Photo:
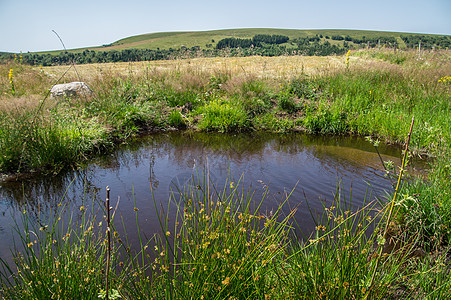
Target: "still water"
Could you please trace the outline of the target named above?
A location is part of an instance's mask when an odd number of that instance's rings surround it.
[[[96,159],[77,171],[66,171],[56,176],[37,176],[15,181],[0,183],[0,257],[8,259],[13,237],[12,225],[25,210],[32,217],[45,222],[51,212],[56,211],[58,203],[64,202],[77,213],[81,204],[90,207],[94,201],[103,201],[106,196],[106,186],[110,186],[112,206],[118,206],[117,216],[123,219],[130,239],[133,240],[136,227],[134,208],[136,202],[141,230],[147,237],[159,231],[155,205],[168,208],[170,214],[175,214],[175,205],[167,205],[172,190],[177,196],[177,188],[190,183],[190,179],[208,169],[210,180],[220,190],[231,182],[254,194],[255,201],[260,199],[268,186],[269,190],[263,204],[263,209],[270,212],[284,199],[284,195],[294,189],[286,209],[298,207],[296,217],[305,231],[311,230],[313,226],[312,217],[306,204],[307,200],[311,210],[321,211],[323,203],[330,203],[337,191],[337,184],[341,184],[343,197],[350,199],[352,193],[352,204],[354,208],[361,207],[365,198],[367,202],[376,198],[384,199],[386,193],[391,191],[392,187],[384,172],[380,159],[372,145],[359,137],[319,137],[301,134],[276,135],[259,133],[234,135],[179,132],[146,135],[122,146],[115,152]],[[398,164],[400,152],[398,148],[381,145],[379,149],[384,160],[391,160]]]

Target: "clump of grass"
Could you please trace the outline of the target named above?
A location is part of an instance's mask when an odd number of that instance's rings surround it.
[[[315,134],[345,134],[348,130],[347,115],[343,112],[336,112],[329,110],[325,105],[321,105],[314,113],[309,113],[309,110],[307,110],[307,114],[303,121],[303,125],[304,125],[308,132]]]
[[[255,117],[253,121],[253,127],[257,129],[257,130],[261,130],[280,133],[289,132],[295,126],[295,122],[292,120],[282,118],[278,118],[271,113],[268,113],[263,115]]]
[[[177,202],[178,212],[174,227],[170,226],[166,217],[161,219],[163,234],[155,239],[154,253],[156,260],[147,262],[160,274],[150,286],[134,290],[134,297],[143,297],[150,294],[157,298],[167,298],[184,299],[188,298],[205,299],[252,298],[263,298],[270,293],[275,284],[275,278],[271,278],[272,269],[277,262],[284,249],[289,220],[293,216],[281,217],[281,209],[275,209],[271,216],[260,213],[261,199],[254,200],[251,193],[241,194],[238,189],[239,183],[228,182],[222,191],[216,190],[213,186],[209,187],[208,180],[204,178],[193,178],[194,182],[201,180],[206,183],[183,188],[179,191],[182,197]]]
[[[202,117],[198,125],[199,129],[207,131],[229,132],[238,131],[243,131],[248,130],[249,126],[248,116],[245,111],[238,106],[232,104],[227,101],[223,101],[216,99],[207,104],[199,110],[202,115]]]
[[[0,168],[5,171],[16,172],[33,169],[36,170],[42,169],[55,170],[74,163],[82,159],[91,153],[95,152],[107,145],[109,139],[104,128],[100,127],[94,119],[84,122],[69,113],[62,113],[63,109],[59,110],[54,110],[44,117],[36,118],[35,114],[30,114],[3,113],[4,118],[0,122],[0,140],[4,152],[0,159]]]
[[[449,163],[450,159],[449,154],[443,154],[435,160],[427,181],[416,179],[404,185],[402,192],[397,202],[398,210],[396,222],[401,226],[408,236],[418,236],[421,247],[427,251],[436,251],[441,249],[451,241],[451,202],[449,201],[451,193],[451,185],[448,179],[451,174],[451,169]]]
[[[0,63],[0,74],[4,74],[0,78],[0,97],[2,98],[2,102],[7,99],[32,95],[44,96],[51,83],[52,78],[47,74],[40,71],[32,67],[26,65],[14,63],[13,62],[4,64]]]
[[[287,253],[288,257],[286,264],[281,264],[280,269],[281,273],[280,277],[288,298],[343,299],[362,299],[367,297],[374,298],[385,297],[395,290],[398,283],[396,279],[402,272],[401,267],[403,259],[402,255],[391,253],[383,266],[377,266],[376,261],[381,258],[374,256],[375,251],[374,247],[377,240],[382,246],[373,211],[376,205],[375,203],[369,203],[359,211],[351,211],[350,206],[351,202],[345,202],[338,193],[331,206],[324,208],[324,213],[316,222],[317,226],[315,231],[308,241],[298,238],[292,239]],[[372,282],[371,275],[377,271],[378,277]]]
[[[175,110],[173,110],[170,115],[168,120],[169,124],[170,125],[176,128],[177,128],[181,129],[186,127],[186,125],[185,121],[182,116],[182,115],[179,111]]]
[[[87,215],[85,206],[80,207],[80,218],[77,222],[76,210],[68,215],[62,205],[55,214],[50,216],[50,222],[43,225],[29,216],[27,212],[23,213],[21,223],[16,224],[15,228],[20,238],[13,253],[15,268],[0,259],[2,267],[1,278],[1,296],[5,299],[95,299],[104,285],[105,272],[102,273],[107,246],[104,242],[105,238],[102,232],[102,222],[98,223],[92,211]],[[110,275],[114,285],[119,284],[112,271]],[[117,256],[113,263],[118,264]],[[118,248],[113,248],[115,254]]]
[[[280,110],[286,111],[289,113],[293,113],[299,110],[301,106],[297,103],[296,103],[294,98],[292,94],[285,90],[283,90],[277,95],[278,101],[278,106]]]

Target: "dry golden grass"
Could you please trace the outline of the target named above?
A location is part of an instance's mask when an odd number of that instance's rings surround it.
[[[78,76],[83,80],[88,82],[94,78],[106,74],[117,76],[123,76],[136,75],[140,76],[169,75],[201,77],[203,81],[210,76],[216,74],[227,74],[231,77],[246,75],[250,75],[266,79],[288,79],[302,75],[321,75],[345,70],[345,56],[288,56],[268,57],[255,56],[251,57],[222,57],[143,62],[91,64],[76,66],[76,71],[72,68],[65,76],[64,81],[79,80]],[[350,68],[379,70],[383,69],[399,71],[403,70],[408,73],[416,72],[419,77],[429,78],[433,74],[443,74],[449,71],[451,64],[451,51],[431,52],[424,52],[421,60],[417,60],[417,53],[413,51],[402,52],[407,58],[406,63],[398,65],[380,59],[374,58],[364,52],[371,52],[364,50],[351,53],[350,62]],[[45,72],[56,79],[68,70],[69,66],[44,67]],[[373,50],[390,55],[394,50]],[[200,84],[194,82],[195,86]]]
[[[26,96],[22,96],[13,98],[11,97],[0,97],[0,111],[2,111],[10,113],[19,112],[23,110],[34,110],[40,105],[40,101],[44,98],[38,95],[28,95]]]
[[[301,75],[314,76],[325,75],[346,70],[345,55],[341,56],[311,57],[306,56],[252,57],[223,57],[143,62],[90,64],[73,66],[56,66],[40,68],[17,65],[0,65],[0,110],[12,110],[21,107],[35,107],[51,87],[62,76],[60,83],[75,81],[86,81],[95,91],[101,82],[104,89],[115,84],[112,79],[118,78],[136,80],[161,80],[166,85],[171,86],[176,90],[185,90],[189,89],[200,90],[207,85],[212,75],[228,78],[222,88],[232,93],[236,89],[240,89],[243,83],[260,78],[267,84],[275,89],[284,81]],[[420,60],[416,51],[403,51],[395,54],[406,58],[405,62],[400,65],[379,58],[394,56],[393,50],[359,50],[351,52],[349,68],[358,73],[370,70],[383,71],[422,82],[427,86],[437,87],[438,78],[451,75],[451,50],[442,50],[435,52],[424,52]],[[11,67],[15,68],[14,79],[16,96],[12,96],[8,76],[8,72]]]
[[[75,66],[81,78],[88,80],[99,74],[110,73],[125,75],[144,75],[149,69],[151,73],[170,74],[190,73],[196,75],[222,73],[226,73],[232,76],[244,74],[251,74],[263,78],[288,78],[301,75],[301,74],[314,75],[337,69],[344,68],[344,58],[335,56],[321,57],[287,56],[273,57],[263,57],[256,56],[252,57],[235,57],[199,58],[179,60],[158,61],[144,62],[118,63],[92,64]],[[60,76],[70,67],[66,66],[45,67],[45,72],[56,77]],[[74,70],[70,70],[66,76],[66,80],[76,79],[76,74]],[[362,59],[358,58],[352,58],[357,63],[361,63]]]

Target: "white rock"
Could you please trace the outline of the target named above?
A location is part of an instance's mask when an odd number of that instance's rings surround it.
[[[87,96],[92,94],[92,91],[85,82],[72,82],[70,83],[60,84],[54,85],[50,91],[52,96],[56,98],[63,97],[68,97]]]

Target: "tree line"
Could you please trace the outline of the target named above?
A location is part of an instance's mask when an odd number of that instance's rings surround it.
[[[282,35],[272,35],[261,34],[255,35],[252,39],[232,38],[225,38],[219,41],[216,46],[216,49],[233,48],[240,48],[259,47],[263,47],[265,44],[270,45],[279,45],[285,43],[289,41],[289,37]]]

